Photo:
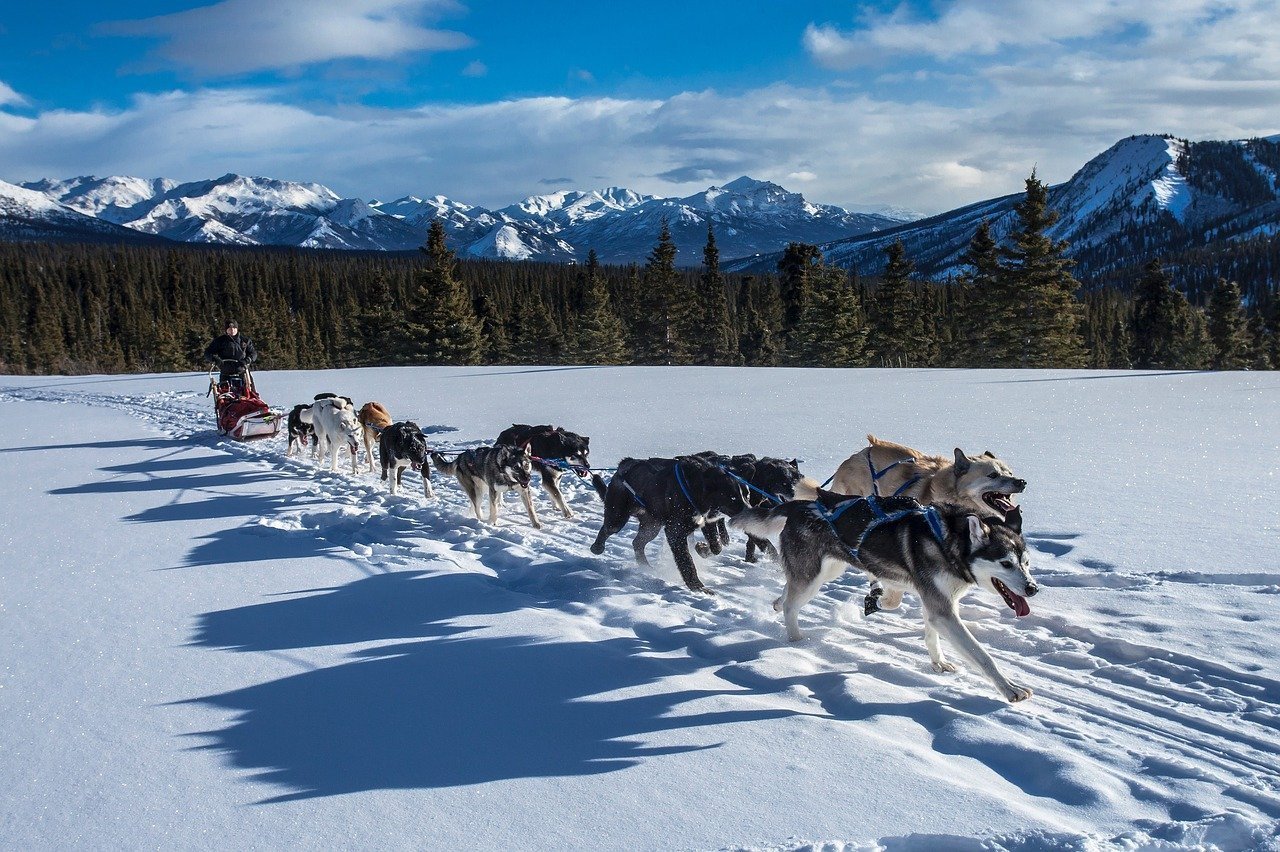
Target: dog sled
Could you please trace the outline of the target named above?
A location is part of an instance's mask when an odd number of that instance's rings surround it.
[[[274,436],[280,431],[284,418],[282,410],[271,408],[258,394],[248,367],[240,368],[238,362],[223,362],[223,369],[212,368],[209,375],[209,389],[206,396],[213,396],[218,432],[238,440],[249,440]]]

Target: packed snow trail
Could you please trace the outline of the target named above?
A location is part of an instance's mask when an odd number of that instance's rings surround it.
[[[250,522],[261,536],[305,537],[344,556],[369,577],[411,571],[428,555],[452,561],[464,570],[480,569],[534,604],[628,632],[653,653],[687,653],[724,682],[781,708],[798,708],[844,722],[897,719],[891,727],[860,728],[859,736],[895,737],[904,755],[955,755],[993,783],[1086,812],[1145,805],[1175,821],[1197,821],[1230,808],[1261,825],[1280,817],[1280,682],[1268,672],[1222,662],[1205,648],[1166,647],[1157,625],[1127,618],[1122,598],[1083,614],[1060,611],[1053,589],[1109,594],[1152,593],[1182,585],[1229,587],[1235,595],[1280,595],[1280,575],[1261,571],[1204,574],[1190,569],[1140,573],[1072,555],[1079,532],[1042,528],[1030,507],[1027,539],[1034,551],[1033,572],[1048,594],[1037,597],[1032,615],[1015,621],[993,596],[972,592],[962,602],[962,615],[1008,676],[1034,689],[1032,701],[1008,707],[978,674],[937,675],[928,664],[918,606],[910,595],[900,610],[863,619],[859,611],[865,584],[854,571],[833,583],[801,614],[807,640],[789,646],[770,604],[782,585],[773,563],[746,564],[740,536],[721,556],[696,562],[715,598],[685,591],[661,536],[650,547],[653,573],[635,567],[629,546],[634,524],[612,539],[600,558],[588,552],[601,520],[599,500],[588,483],[567,475],[560,482],[576,519],[564,520],[539,489],[534,494],[545,529],[533,530],[516,500],[504,502],[497,527],[476,520],[457,484],[433,473],[437,500],[425,500],[415,474],[407,473],[401,495],[392,498],[376,474],[331,472],[284,454],[285,437],[244,445],[213,434],[209,402],[193,391],[127,395],[48,388],[7,388],[0,398],[84,404],[120,410],[173,438],[198,442],[272,471],[308,498],[300,508],[285,507]],[[222,613],[212,612],[197,627],[194,644],[230,650],[254,645]],[[427,426],[453,448],[487,443],[491,437]],[[217,558],[199,545],[188,556],[193,564]],[[432,424],[432,417],[397,412],[397,418]],[[211,744],[234,749],[234,741],[214,733]],[[717,442],[694,437],[690,451]]]

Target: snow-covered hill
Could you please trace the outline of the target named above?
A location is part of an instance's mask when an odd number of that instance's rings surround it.
[[[1275,382],[1264,373],[490,367],[260,373],[257,385],[284,407],[326,390],[384,402],[398,418],[414,418],[441,448],[483,444],[511,422],[558,423],[591,436],[594,463],[710,448],[804,458],[804,472],[822,479],[871,432],[935,451],[992,449],[1031,483],[1022,498],[1033,571],[1042,586],[1029,616],[1017,620],[995,595],[968,594],[960,613],[1005,672],[1036,691],[1029,701],[1009,706],[973,670],[939,675],[929,664],[914,596],[895,612],[861,616],[865,583],[852,573],[830,584],[800,616],[807,639],[790,645],[770,604],[781,588],[777,566],[742,561],[742,541],[698,565],[716,598],[686,593],[661,539],[651,545],[652,570],[634,565],[628,528],[598,557],[588,549],[601,520],[598,497],[571,476],[564,485],[577,519],[561,519],[539,492],[540,530],[508,499],[496,527],[474,520],[457,485],[436,479],[437,499],[425,501],[417,484],[393,498],[374,474],[318,471],[308,459],[286,459],[283,439],[243,445],[216,437],[202,375],[0,378],[0,536],[12,558],[0,560],[0,824],[11,849],[224,848],[547,849],[898,850],[1280,850],[1280,682],[1274,664],[1280,588],[1275,477],[1223,475],[1280,469]]]
[[[1103,272],[1176,251],[1247,237],[1280,234],[1280,138],[1194,143],[1168,136],[1144,135],[1126,138],[1085,164],[1069,181],[1050,188],[1049,204],[1061,217],[1049,232],[1054,238],[1068,241],[1080,275]],[[961,258],[979,222],[987,220],[998,238],[1016,226],[1015,206],[1023,196],[1016,194],[974,204],[884,231],[826,243],[820,246],[830,261],[871,273],[883,267],[885,246],[900,238],[923,276],[944,277],[961,271]],[[778,256],[766,255],[740,259],[727,265],[729,269],[772,268]]]
[[[134,231],[84,213],[49,197],[45,193],[0,181],[0,239],[31,240],[115,241],[138,242],[149,239]]]

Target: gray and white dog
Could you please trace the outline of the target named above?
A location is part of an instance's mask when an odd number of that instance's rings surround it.
[[[470,449],[460,454],[451,463],[437,452],[431,452],[431,459],[439,472],[456,478],[470,501],[477,519],[482,520],[480,506],[482,494],[487,491],[489,498],[489,523],[497,524],[499,494],[514,490],[519,492],[533,526],[541,529],[541,524],[533,504],[530,489],[532,465],[529,449],[506,445]]]
[[[729,523],[761,538],[779,534],[781,560],[786,578],[786,592],[774,602],[774,609],[783,612],[790,641],[803,638],[797,623],[799,609],[817,594],[823,584],[841,575],[852,564],[893,591],[910,590],[919,595],[924,613],[926,646],[937,672],[956,671],[943,654],[939,641],[941,635],[972,665],[981,671],[1007,700],[1013,703],[1031,697],[1031,690],[1006,679],[959,617],[958,602],[975,585],[999,596],[1020,618],[1031,611],[1026,599],[1039,591],[1030,574],[1026,546],[1021,533],[1021,514],[1016,508],[1002,520],[984,521],[963,507],[935,505],[941,539],[923,513],[916,512],[870,527],[852,511],[831,519],[835,509],[852,499],[823,491],[819,501],[793,501],[774,508],[747,509]]]

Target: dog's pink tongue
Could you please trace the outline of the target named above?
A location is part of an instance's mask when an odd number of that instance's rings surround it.
[[[1016,617],[1023,617],[1030,614],[1030,609],[1029,604],[1025,597],[1019,595],[1010,589],[1008,592],[1014,603],[1014,609]]]

